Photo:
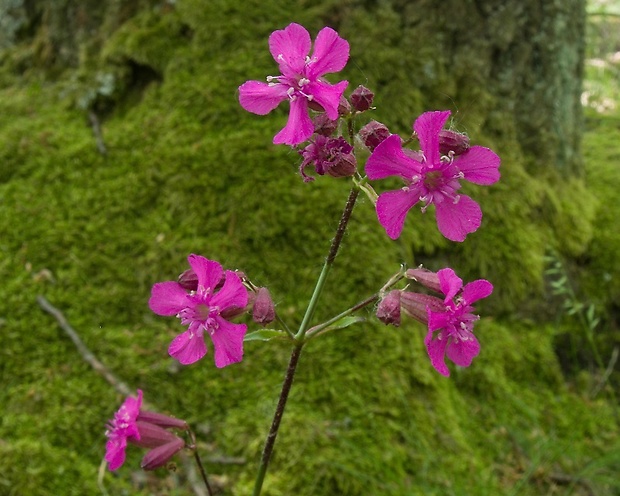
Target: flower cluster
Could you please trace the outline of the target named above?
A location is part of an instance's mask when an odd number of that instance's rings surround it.
[[[141,461],[141,468],[148,470],[153,470],[164,465],[177,453],[185,447],[185,441],[166,429],[173,428],[184,430],[188,428],[187,423],[181,420],[158,413],[142,410],[142,390],[137,390],[137,397],[128,397],[121,406],[109,423],[106,432],[107,441],[105,459],[108,463],[109,469],[114,471],[121,467],[126,457],[126,448],[128,443],[141,447],[150,449]]]

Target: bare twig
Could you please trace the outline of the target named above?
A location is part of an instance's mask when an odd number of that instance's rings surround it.
[[[91,365],[92,368],[106,379],[114,388],[118,392],[124,396],[129,396],[134,392],[122,381],[118,378],[101,362],[94,355],[83,342],[77,333],[67,321],[62,312],[49,303],[42,295],[38,295],[36,299],[41,308],[54,317],[62,329],[69,337],[73,342],[84,360]]]
[[[89,119],[97,145],[98,150],[103,156],[107,155],[107,148],[103,140],[103,138],[100,123],[98,118],[94,111],[90,110],[88,114]]]

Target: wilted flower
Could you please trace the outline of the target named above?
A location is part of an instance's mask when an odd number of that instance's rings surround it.
[[[354,175],[357,168],[357,164],[355,156],[353,152],[353,148],[343,137],[331,138],[320,135],[316,135],[313,141],[300,152],[304,159],[300,167],[300,173],[306,183],[315,179],[305,173],[305,169],[310,166],[314,166],[316,172],[320,175],[328,174],[334,177],[346,177]]]
[[[294,146],[310,138],[314,131],[314,126],[308,114],[309,105],[325,111],[330,119],[337,120],[339,116],[338,109],[341,98],[348,84],[346,80],[333,85],[322,78],[326,74],[343,70],[349,58],[349,44],[332,29],[328,27],[322,29],[316,37],[313,54],[309,56],[311,41],[308,31],[299,24],[292,23],[283,30],[274,31],[269,38],[269,46],[272,56],[279,65],[281,75],[268,77],[266,82],[248,81],[239,87],[239,102],[244,109],[259,115],[264,115],[272,111],[283,101],[288,99],[290,103],[290,111],[288,123],[273,139],[273,144],[286,144]]]

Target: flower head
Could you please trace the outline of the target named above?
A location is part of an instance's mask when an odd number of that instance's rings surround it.
[[[226,317],[236,314],[247,305],[248,299],[247,291],[236,273],[230,270],[224,271],[221,265],[217,262],[209,260],[201,256],[192,254],[188,258],[189,263],[197,278],[196,290],[187,292],[179,282],[171,281],[158,283],[153,286],[149,305],[152,311],[159,315],[168,316],[176,315],[188,329],[173,340],[169,347],[169,354],[185,365],[193,363],[202,358],[207,352],[204,334],[208,334],[213,343],[215,354],[215,363],[218,368],[241,361],[243,354],[243,339],[247,329],[246,325],[229,322]]]
[[[142,402],[142,391],[138,390],[137,398],[132,397],[128,397],[114,415],[114,417],[108,424],[106,432],[107,442],[105,459],[108,463],[109,468],[113,471],[118,469],[124,462],[126,456],[125,452],[128,440],[140,440],[140,434],[138,429],[137,420]]]
[[[165,428],[189,429],[185,421],[159,413],[142,410],[142,391],[138,389],[136,398],[128,397],[108,424],[106,432],[107,441],[105,459],[108,463],[109,469],[115,471],[123,464],[126,456],[125,452],[128,442],[141,447],[149,449],[142,462],[142,469],[151,470],[165,464],[175,454],[185,446],[185,441]]]
[[[349,59],[349,44],[332,29],[328,27],[323,28],[318,34],[315,40],[313,53],[310,57],[311,41],[308,31],[299,24],[293,23],[282,30],[273,31],[269,39],[269,46],[271,54],[279,66],[281,75],[267,77],[267,82],[255,81],[248,81],[239,87],[239,102],[244,109],[256,114],[264,115],[272,111],[283,101],[288,99],[290,103],[290,111],[288,123],[273,139],[273,144],[286,144],[294,146],[307,140],[313,134],[314,126],[308,114],[309,105],[324,110],[330,119],[337,120],[339,102],[349,82],[345,81],[332,85],[323,79],[324,75],[342,70]]]
[[[463,287],[462,281],[451,268],[447,268],[436,272],[439,278],[441,291],[445,297],[443,301],[444,309],[439,308],[435,305],[427,305],[428,333],[424,340],[431,363],[438,372],[447,377],[450,373],[445,363],[445,356],[461,367],[467,367],[478,354],[481,346],[473,333],[474,322],[478,320],[479,316],[472,313],[474,309],[471,304],[490,295],[494,288],[489,281],[483,279],[470,282]]]
[[[443,156],[440,151],[440,133],[450,114],[449,110],[423,113],[415,122],[413,127],[420,143],[421,152],[417,153],[402,149],[401,138],[397,135],[391,135],[378,145],[369,158],[365,170],[370,179],[381,179],[391,176],[400,176],[406,186],[399,190],[384,192],[379,196],[376,207],[377,214],[381,224],[392,239],[398,238],[402,231],[407,213],[418,202],[423,202],[422,212],[430,205],[434,203],[439,231],[447,238],[453,241],[463,241],[469,233],[476,231],[480,225],[482,216],[479,205],[468,196],[457,193],[461,186],[459,181],[463,179],[481,185],[491,185],[500,179],[499,171],[500,159],[494,152],[487,148],[479,146],[470,147],[456,157],[453,152]]]

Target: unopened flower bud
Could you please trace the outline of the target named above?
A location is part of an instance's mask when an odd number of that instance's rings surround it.
[[[338,114],[341,116],[345,116],[351,113],[351,106],[346,98],[342,95],[339,101],[338,110]]]
[[[359,135],[362,141],[371,152],[383,141],[390,136],[389,129],[383,124],[373,120],[361,128],[359,132]]]
[[[175,436],[175,439],[167,443],[152,449],[144,456],[141,462],[141,468],[145,470],[153,470],[165,465],[173,456],[184,448],[185,444],[184,440]]]
[[[336,129],[338,125],[337,121],[335,121],[329,118],[326,113],[321,113],[313,118],[314,130],[315,133],[324,136],[331,136]]]
[[[439,147],[441,155],[448,155],[451,151],[455,157],[456,156],[463,154],[470,148],[469,139],[466,135],[452,130],[442,129],[439,133]]]
[[[359,112],[367,111],[372,105],[374,97],[374,93],[364,86],[360,85],[353,92],[350,97],[351,104],[353,108]]]
[[[190,291],[196,291],[198,284],[198,279],[197,275],[192,268],[186,270],[181,274],[180,274],[178,278],[178,282],[185,290]]]
[[[275,307],[268,289],[264,287],[258,289],[254,303],[252,316],[254,321],[262,325],[272,322],[275,318]]]
[[[401,295],[401,309],[409,316],[425,324],[428,324],[428,316],[427,307],[437,312],[445,311],[445,306],[440,298],[428,295],[411,292],[407,291],[403,291]]]
[[[399,326],[401,321],[401,290],[392,290],[383,297],[377,308],[376,315],[378,319],[388,325],[391,324],[395,326]]]
[[[154,448],[170,442],[176,438],[176,435],[160,426],[144,421],[137,420],[136,423],[139,435],[139,437],[131,438],[127,438],[130,443],[143,448]]]
[[[327,174],[333,177],[349,177],[354,175],[357,169],[357,164],[355,156],[353,153],[349,153],[345,154],[344,153],[339,155],[335,161],[326,169]]]
[[[188,429],[188,424],[184,421],[180,419],[156,412],[141,410],[140,411],[136,419],[139,421],[145,422],[156,425],[163,428],[174,428],[182,430]]]
[[[405,277],[414,280],[425,287],[441,294],[440,282],[437,273],[431,271],[420,267],[419,267],[415,269],[410,269],[405,272]]]

